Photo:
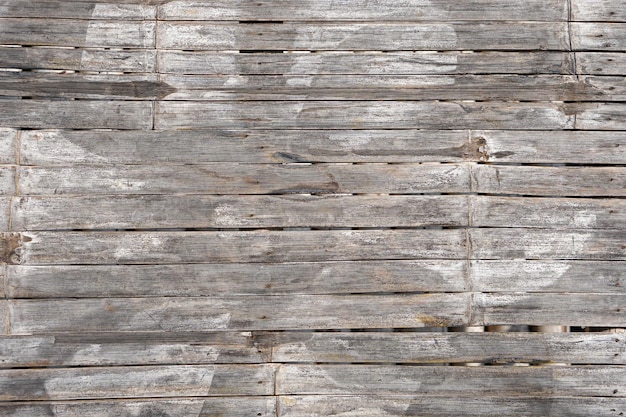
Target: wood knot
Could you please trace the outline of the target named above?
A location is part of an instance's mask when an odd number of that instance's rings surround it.
[[[464,144],[463,155],[464,159],[475,161],[488,161],[490,157],[488,148],[487,141],[484,137],[472,137],[469,143]]]
[[[19,233],[0,233],[0,262],[12,265],[16,265],[22,263],[23,247],[23,242],[31,241],[32,239]]]

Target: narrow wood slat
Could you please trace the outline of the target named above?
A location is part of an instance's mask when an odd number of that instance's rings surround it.
[[[115,166],[23,167],[19,168],[19,186],[21,195],[84,194],[157,194],[184,193],[219,194],[279,194],[314,193],[326,194],[343,193],[416,193],[469,192],[469,177],[468,166],[461,164],[367,164],[355,165],[315,164],[272,165],[215,163],[201,165]]]
[[[626,134],[622,132],[596,131],[538,131],[528,132],[518,131],[484,130],[482,131],[471,131],[472,143],[482,142],[485,148],[484,155],[485,160],[492,162],[536,163],[567,163],[590,164],[623,164],[626,159]]]
[[[4,68],[27,69],[42,69],[88,71],[103,71],[136,72],[140,73],[149,72],[154,72],[156,67],[156,52],[152,50],[133,49],[120,51],[112,50],[84,49],[77,49],[29,47],[25,48],[11,47],[0,47],[0,67]]]
[[[88,368],[84,369],[74,368],[7,370],[0,370],[0,399],[4,401],[11,400],[52,400],[160,397],[253,395],[272,395],[274,386],[274,368],[270,365],[196,365],[194,366],[157,366]]]
[[[123,333],[57,334],[53,336],[7,336],[0,338],[0,368],[21,368],[95,366],[164,365],[178,364],[182,365],[222,363],[230,364],[259,363],[270,362],[270,347],[260,346],[251,332],[220,332],[207,333],[171,333],[159,332],[143,333],[139,332]]]
[[[621,53],[609,52],[576,52],[576,72],[582,74],[615,75],[624,75],[624,65],[626,65],[626,55]]]
[[[532,397],[510,397],[506,398],[481,395],[474,398],[459,398],[455,396],[431,396],[425,397],[421,395],[378,395],[357,394],[353,395],[333,395],[279,396],[281,415],[292,417],[307,417],[314,415],[333,417],[344,416],[356,411],[359,415],[369,415],[381,417],[397,417],[411,415],[423,415],[443,417],[460,416],[498,417],[507,416],[520,416],[587,417],[591,415],[601,417],[615,416],[626,409],[626,402],[624,398],[606,397],[588,398],[572,397],[559,397],[555,395]]]
[[[0,164],[13,164],[17,163],[17,159],[16,155],[17,147],[16,143],[18,131],[14,129],[0,128]]]
[[[466,261],[438,260],[434,261],[380,261],[289,263],[273,264],[213,264],[203,265],[193,264],[159,265],[51,266],[7,266],[7,297],[14,298],[93,297],[208,296],[235,294],[335,294],[432,291],[443,292],[460,292],[468,290],[467,281],[468,274]],[[606,267],[596,270],[596,274],[603,270],[619,281],[619,270]],[[620,288],[612,287],[611,292],[620,292]],[[523,283],[519,283],[519,288],[525,288]],[[605,286],[597,288],[606,291]]]
[[[507,260],[475,260],[470,262],[469,270],[472,289],[476,291],[493,292],[508,292],[550,293],[554,292],[622,294],[626,291],[626,276],[624,272],[626,263],[622,261],[546,261],[505,259]],[[11,276],[10,266],[7,275]]]
[[[0,300],[0,335],[5,335],[9,333],[9,308],[7,300]]]
[[[0,231],[10,231],[11,213],[11,198],[7,196],[0,196]]]
[[[220,130],[196,131],[90,131],[42,130],[42,131],[20,131],[20,160],[24,165],[110,164],[187,164],[191,165],[213,162],[270,163],[303,162],[456,162],[468,159],[477,161],[480,156],[478,141],[468,143],[468,131],[417,130],[397,131],[310,130],[304,131],[242,131]]]
[[[569,259],[592,260],[626,260],[626,237],[623,231],[607,230],[579,230],[521,229],[492,229],[481,228],[469,230],[472,259]]]
[[[6,165],[4,166],[0,165],[0,196],[5,195],[14,195],[15,193],[16,180],[15,179],[15,167]],[[8,230],[7,228],[2,230]]]
[[[414,52],[410,51],[381,53],[364,51],[299,53],[226,53],[203,51],[160,50],[158,55],[159,65],[159,72],[177,74],[251,75],[255,74],[276,75],[304,75],[359,74],[382,75],[483,74],[572,74],[573,64],[570,53],[541,51],[527,52],[511,52],[487,51],[468,53],[454,51],[442,52],[426,51]]]
[[[159,18],[163,20],[190,20],[281,21],[334,21],[338,20],[379,21],[392,21],[473,20],[485,21],[496,20],[512,21],[516,20],[567,21],[566,2],[561,0],[520,0],[510,1],[504,11],[501,3],[496,0],[467,0],[461,3],[450,0],[438,0],[426,2],[419,0],[411,0],[395,4],[384,5],[363,0],[352,1],[348,3],[337,3],[330,0],[318,0],[306,2],[292,0],[245,2],[213,1],[209,3],[185,0],[165,2],[159,9]]]
[[[44,19],[22,19],[0,18],[0,44],[7,45],[32,45],[86,47],[101,47],[154,48],[156,23],[148,21],[134,22],[130,21],[82,20],[60,19],[56,20]]]
[[[578,51],[626,51],[626,24],[620,23],[570,23],[572,48]]]
[[[624,9],[624,4],[619,0],[573,0],[571,5],[572,7],[571,15],[573,20],[577,21],[622,22],[626,21],[626,12]]]
[[[422,102],[400,101],[378,102],[346,101],[309,101],[305,102],[263,101],[235,102],[157,101],[155,128],[160,129],[363,129],[527,129],[533,130],[574,128],[574,116],[566,105],[550,103],[451,102],[426,101]],[[202,119],[196,116],[203,113]]]
[[[13,199],[12,230],[105,229],[208,228],[263,228],[286,227],[411,227],[434,226],[468,226],[468,211],[467,196],[309,196],[305,195],[283,196],[238,196],[234,197],[218,196],[178,195],[150,196],[56,197],[23,197]],[[0,213],[8,210],[8,202],[0,198]]]
[[[7,18],[39,18],[88,19],[92,20],[103,19],[134,20],[147,20],[156,18],[156,7],[143,4],[121,4],[114,0],[107,2],[82,1],[62,2],[52,2],[45,0],[30,0],[26,2],[21,0],[4,0],[0,8],[0,16]]]
[[[150,129],[152,125],[152,106],[150,102],[132,101],[91,101],[87,100],[75,101],[18,100],[0,100],[0,126],[30,128],[55,128],[88,129],[102,128],[115,129]]]
[[[520,166],[477,165],[472,167],[473,190],[481,193],[502,194],[513,194],[555,196],[626,196],[626,167],[574,167]]]
[[[622,103],[590,103],[583,107],[582,111],[578,111],[575,125],[576,129],[580,129],[589,130],[593,129],[602,130],[626,130],[626,104]]]
[[[444,294],[397,295],[323,295],[247,296],[138,298],[77,299],[25,300],[8,300],[10,334],[47,334],[95,332],[139,332],[143,331],[174,332],[204,332],[218,330],[272,330],[382,328],[399,327],[406,328],[459,326],[469,323],[470,294],[465,293],[448,293]]]
[[[484,395],[506,397],[515,397],[529,395],[545,396],[552,395],[591,397],[599,396],[614,397],[621,397],[625,395],[623,387],[626,382],[626,372],[623,367],[608,366],[602,367],[435,367],[380,365],[280,365],[276,377],[277,393],[281,395],[298,394],[356,394],[395,395],[400,394],[423,395],[447,395],[453,397],[469,397],[473,399]]]
[[[0,413],[6,413],[13,417],[99,417],[142,416],[168,416],[187,417],[212,416],[247,417],[251,416],[266,417],[277,417],[275,397],[266,397],[254,396],[234,397],[217,397],[197,399],[179,399],[121,400],[99,401],[77,401],[73,402],[61,401],[40,401],[28,403],[20,402],[10,402],[0,403]]]
[[[436,50],[569,50],[566,23],[547,22],[494,22],[484,23],[470,22],[456,23],[452,22],[430,23],[315,23],[256,24],[204,23],[177,21],[160,21],[158,25],[157,48],[162,49],[207,50],[344,50]]]
[[[273,362],[298,363],[324,362],[331,363],[346,363],[350,362],[365,363],[445,363],[482,362],[491,364],[560,362],[594,364],[626,364],[626,358],[623,353],[626,348],[626,342],[624,335],[583,333],[576,334],[508,333],[384,333],[366,332],[358,333],[314,332],[287,332],[260,335],[259,344],[272,346],[272,358]]]
[[[430,230],[419,229],[415,230],[355,230],[333,231],[287,231],[209,232],[29,232],[23,235],[22,263],[26,265],[93,264],[205,263],[323,261],[355,260],[414,259],[466,259],[466,232],[458,229]]]

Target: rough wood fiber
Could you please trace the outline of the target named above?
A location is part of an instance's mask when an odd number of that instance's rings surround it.
[[[0,164],[13,164],[17,163],[16,154],[17,147],[16,142],[17,134],[17,130],[14,129],[0,128]]]
[[[620,23],[571,23],[570,25],[572,46],[575,51],[626,51],[626,24]]]
[[[576,52],[576,63],[577,67],[576,72],[581,74],[590,73],[588,74],[609,75],[623,75],[623,69],[626,62],[626,57],[623,53],[601,52]]]
[[[15,187],[16,183],[15,178],[15,167],[6,165],[4,166],[0,165],[0,196],[9,196],[15,194]],[[2,230],[8,230],[7,228]]]
[[[11,215],[10,210],[11,201],[10,197],[6,196],[0,196],[0,231],[10,231],[10,225]]]
[[[90,1],[54,2],[47,0],[31,0],[27,1],[17,0],[4,0],[0,6],[0,15],[6,18],[42,18],[49,19],[53,18],[70,19],[88,19],[92,20],[107,19],[130,20],[148,20],[156,18],[156,7],[143,4],[119,4],[115,0],[111,0],[107,3]]]
[[[578,21],[618,22],[622,22],[626,21],[626,10],[624,10],[624,4],[619,0],[572,0],[571,5],[572,7],[571,16],[573,20]]]
[[[600,130],[626,130],[626,105],[623,103],[589,103],[577,113],[575,125],[575,129],[591,130],[595,129]]]

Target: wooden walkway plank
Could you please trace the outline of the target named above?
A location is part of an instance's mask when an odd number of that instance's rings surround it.
[[[452,50],[552,50],[565,51],[569,49],[566,23],[552,22],[490,22],[484,23],[470,22],[388,23],[323,23],[247,24],[193,22],[183,21],[159,21],[157,32],[157,48],[162,49],[205,50],[219,51],[230,50],[313,50],[317,51],[348,50],[366,50],[400,51],[431,50],[437,51]],[[578,36],[587,36],[585,31]]]
[[[152,106],[150,102],[132,101],[118,101],[112,100],[104,101],[90,100],[70,101],[24,100],[10,100],[0,100],[0,127],[45,128],[94,129],[100,128],[109,129],[150,129],[152,125]]]
[[[156,22],[144,21],[139,22],[110,20],[31,19],[15,19],[2,17],[0,21],[0,45],[25,45],[83,47],[154,48]]]
[[[16,181],[15,176],[15,167],[7,165],[0,165],[0,196],[9,196],[15,194]],[[1,229],[6,231],[7,229]]]
[[[575,124],[575,129],[591,130],[595,129],[600,130],[626,130],[626,104],[622,103],[589,103],[577,112],[577,116]]]
[[[193,228],[260,228],[291,227],[385,227],[468,226],[468,205],[466,196],[335,196],[331,195],[255,196],[201,196],[195,195],[157,196],[145,196],[59,197],[22,197],[13,199],[12,230],[126,229]],[[8,210],[8,201],[3,201],[0,196],[0,212]],[[599,212],[600,217],[605,213]]]
[[[263,101],[236,102],[158,101],[156,108],[156,129],[345,129],[522,129],[539,130],[566,129],[574,127],[574,116],[564,105],[551,103],[452,102],[426,101],[422,102],[400,101],[378,102],[346,101],[309,101],[305,102]],[[206,117],[199,118],[201,113]]]
[[[241,76],[257,74],[270,75],[330,75],[334,74],[375,75],[493,74],[571,74],[574,68],[571,53],[550,51],[516,52],[485,51],[469,53],[455,51],[441,52],[428,51],[380,52],[357,51],[351,52],[279,53],[225,53],[201,51],[158,50],[159,73],[181,74],[237,75]]]
[[[576,51],[626,51],[626,24],[622,23],[570,23],[572,48]]]
[[[88,0],[82,1],[60,2],[52,2],[48,0],[30,0],[26,2],[19,0],[4,0],[0,8],[0,16],[7,18],[39,18],[52,19],[56,18],[65,19],[83,19],[96,20],[105,19],[128,20],[145,20],[156,19],[156,7],[145,4],[127,4],[114,0],[110,0],[106,2]]]
[[[0,300],[0,335],[5,335],[9,333],[9,323],[10,319],[9,316],[9,308],[8,301],[4,300]],[[0,277],[3,278],[5,277]]]
[[[25,401],[85,399],[161,397],[271,395],[274,388],[274,370],[272,365],[206,365],[184,366],[174,366],[108,367],[98,368],[67,368],[45,369],[0,370],[0,399],[4,401],[20,400]]]
[[[469,20],[486,21],[496,20],[513,21],[567,21],[566,2],[561,0],[517,0],[508,2],[504,11],[501,2],[494,0],[467,0],[461,3],[450,0],[437,0],[425,2],[420,0],[411,0],[393,4],[372,3],[366,0],[358,0],[347,3],[337,3],[330,0],[318,0],[306,2],[290,0],[247,2],[231,2],[224,0],[205,2],[185,0],[166,1],[159,9],[159,19],[163,20],[254,21],[372,21],[429,21],[438,20],[453,21],[458,20],[465,21]]]
[[[276,379],[278,395],[302,394],[317,395],[340,394],[358,394],[393,395],[400,394],[423,395],[447,395],[453,397],[469,397],[473,399],[485,395],[491,396],[514,397],[531,395],[546,396],[554,394],[587,397],[621,397],[625,395],[623,387],[626,382],[626,373],[621,366],[592,367],[426,367],[383,365],[281,365],[278,369]]]
[[[0,231],[10,231],[11,211],[11,198],[7,196],[0,195]]]
[[[626,65],[626,57],[624,54],[617,52],[576,52],[576,72],[580,74],[616,75],[624,75],[624,65]]]
[[[406,328],[460,326],[469,323],[470,293],[447,293],[443,294],[393,295],[332,295],[310,296],[305,295],[193,297],[78,299],[24,300],[8,300],[10,334],[16,335],[97,332],[205,332],[219,330],[302,330],[323,329],[384,328],[398,327]]]
[[[572,0],[571,4],[572,8],[571,14],[574,21],[621,22],[626,22],[626,10],[624,10],[624,4],[619,0]]]
[[[270,396],[234,396],[232,397],[216,397],[189,399],[178,399],[122,400],[98,401],[76,401],[72,402],[64,401],[40,401],[27,403],[21,402],[8,402],[0,403],[0,413],[6,413],[13,417],[99,417],[142,416],[168,416],[187,417],[212,416],[247,417],[251,416],[266,417],[277,417],[275,398]]]
[[[567,167],[533,166],[481,165],[474,165],[472,169],[473,190],[480,193],[499,194],[513,194],[547,196],[569,196],[592,197],[605,196],[626,196],[626,168],[620,167]]]
[[[14,129],[0,128],[0,164],[13,164],[17,163],[16,153],[17,149],[17,145],[16,141],[18,132]]]
[[[348,193],[414,193],[469,192],[469,170],[465,164],[360,164],[356,165],[336,164],[270,164],[266,165],[213,163],[200,165],[163,165],[159,166],[141,165],[109,166],[29,167],[19,167],[19,186],[21,195],[84,194],[169,194],[173,193],[222,194],[290,194],[313,193],[325,194]]]
[[[155,50],[137,49],[126,49],[121,51],[92,49],[72,49],[48,47],[31,47],[27,48],[13,47],[0,47],[0,68],[65,70],[76,71],[108,71],[145,73],[154,72],[156,68],[156,54]]]

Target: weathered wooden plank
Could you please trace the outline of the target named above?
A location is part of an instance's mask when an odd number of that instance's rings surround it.
[[[94,266],[7,266],[7,294],[9,298],[98,297],[178,296],[217,296],[227,294],[331,294],[434,291],[441,292],[458,292],[467,291],[467,261],[438,260],[434,261],[379,261],[292,263],[253,265],[248,264],[118,265]],[[619,270],[615,269],[612,274],[619,279]],[[612,292],[619,292],[619,288],[613,287]],[[595,271],[608,271],[607,267]]]
[[[268,363],[271,352],[269,347],[259,345],[251,332],[220,332],[206,333],[173,333],[169,332],[133,333],[87,333],[46,336],[5,336],[0,339],[0,368],[32,367],[114,366],[176,364],[184,365],[222,363]]]
[[[16,150],[17,152],[17,136],[18,132],[14,129],[0,128],[0,164],[17,164]]]
[[[567,23],[551,22],[506,22],[479,22],[403,23],[305,23],[263,24],[201,23],[181,21],[162,21],[158,23],[157,46],[161,49],[206,50],[319,50],[382,50],[386,51],[413,50],[568,50]]]
[[[443,395],[476,398],[476,396],[489,395],[505,397],[531,395],[545,396],[554,395],[623,397],[625,393],[623,387],[626,382],[626,371],[620,366],[592,367],[573,366],[566,367],[448,367],[376,365],[281,365],[278,369],[276,378],[277,394],[356,394],[395,395],[400,394],[423,395]]]
[[[134,20],[147,20],[156,18],[156,7],[143,4],[121,4],[114,0],[107,2],[82,1],[62,2],[53,2],[45,0],[30,0],[26,2],[21,0],[4,0],[0,6],[0,16],[7,18],[42,18],[49,19],[53,18],[72,19],[88,19],[92,20],[103,19]]]
[[[429,229],[412,230],[354,230],[332,231],[267,231],[211,232],[29,232],[23,236],[22,263],[26,265],[59,264],[131,264],[269,262],[410,259],[466,259],[466,232],[458,229],[433,230]]]
[[[571,35],[572,48],[577,51],[626,51],[626,24],[620,23],[570,23]]]
[[[546,198],[510,197],[484,197],[478,196],[470,200],[470,210],[471,226],[486,227],[505,227],[583,229],[626,229],[626,200],[620,199]]]
[[[274,386],[274,368],[270,365],[197,365],[193,366],[151,366],[129,367],[77,368],[7,370],[0,370],[0,399],[4,401],[53,400],[117,398],[130,398],[245,395],[272,395]]]
[[[32,45],[86,47],[116,47],[139,48],[154,48],[156,23],[148,21],[135,22],[129,21],[83,20],[60,19],[56,20],[44,19],[22,19],[0,18],[0,44],[7,45]]]
[[[401,101],[375,102],[351,101],[312,101],[300,102],[266,101],[231,102],[159,101],[156,106],[156,119],[155,124],[157,129],[360,129],[531,129],[562,129],[573,128],[574,116],[563,104],[516,102],[505,103],[495,102],[447,102],[425,101],[421,102]],[[201,119],[198,114],[205,115]]]
[[[596,131],[541,131],[531,132],[487,130],[485,131],[471,131],[472,144],[481,142],[485,149],[483,153],[484,160],[494,162],[535,163],[567,163],[590,164],[623,164],[626,159],[626,134],[622,132]]]
[[[469,230],[472,258],[477,259],[570,259],[593,260],[626,260],[626,237],[623,231],[591,230],[501,229],[493,229],[479,228]]]
[[[150,102],[134,101],[105,101],[101,100],[59,101],[33,100],[0,100],[0,126],[30,128],[67,128],[74,129],[97,128],[128,129],[150,129],[152,125],[152,107]]]
[[[362,416],[395,417],[411,415],[423,415],[443,417],[464,416],[495,417],[510,416],[539,417],[547,416],[558,417],[586,417],[591,416],[606,417],[618,415],[626,409],[626,400],[622,398],[608,397],[587,398],[573,397],[558,397],[554,395],[537,397],[517,397],[500,398],[481,395],[474,398],[460,398],[453,396],[446,397],[414,395],[401,396],[395,395],[343,395],[279,396],[281,416],[288,417],[299,417],[324,416],[333,417],[358,415]],[[19,413],[17,417],[23,417]]]
[[[28,69],[43,69],[91,71],[144,72],[154,72],[156,67],[156,54],[155,50],[127,49],[121,51],[111,50],[85,49],[72,49],[48,47],[29,47],[25,48],[15,47],[0,47],[0,67],[5,68]]]
[[[444,226],[468,226],[468,205],[466,196],[344,196],[322,195],[264,196],[202,196],[194,195],[150,196],[24,197],[13,200],[12,230],[121,229],[194,228],[264,228],[287,227],[399,227]],[[8,211],[8,202],[0,198],[0,213]],[[477,219],[483,215],[477,207],[476,212]],[[586,227],[594,227],[589,221]],[[606,213],[598,212],[599,217]],[[618,220],[619,214],[612,219]],[[614,205],[620,210],[621,206]]]
[[[10,230],[11,214],[11,202],[10,197],[0,196],[0,231],[6,231]]]
[[[5,335],[9,333],[9,309],[8,302],[5,300],[0,300],[0,335]]]
[[[614,130],[626,130],[626,104],[622,103],[589,103],[580,110],[577,114],[575,125],[576,129],[581,129]]]
[[[517,260],[509,259],[500,261],[471,261],[469,270],[471,282],[471,286],[474,291],[495,292],[535,292],[548,293],[552,292],[607,293],[624,294],[626,285],[626,264],[621,261],[555,261]],[[11,267],[9,266],[7,277],[11,277]]]
[[[403,328],[459,326],[469,322],[470,293],[447,293],[441,294],[400,295],[332,295],[310,296],[305,295],[196,297],[77,299],[25,300],[8,300],[11,334],[44,334],[70,332],[114,332],[163,331],[168,332],[230,330],[346,329],[361,328]]]
[[[626,324],[626,297],[622,294],[540,294],[518,293],[503,294],[493,293],[475,293],[473,297],[473,308],[472,325],[507,324],[527,323],[531,325],[562,325],[585,326],[610,326],[621,327]]]
[[[502,3],[496,0],[470,0],[461,3],[449,0],[438,0],[425,2],[421,0],[411,0],[393,4],[383,5],[365,0],[358,0],[345,3],[338,3],[331,0],[318,0],[306,2],[294,0],[247,2],[236,2],[221,0],[206,2],[180,0],[166,2],[159,10],[159,18],[163,20],[206,20],[219,21],[223,20],[246,21],[337,21],[353,20],[360,21],[426,21],[441,20],[450,21],[459,20],[463,21],[474,20],[484,21],[497,20],[512,21],[516,20],[557,21],[567,21],[566,3],[561,0],[550,0],[546,1],[534,0],[527,1],[517,0],[508,3],[505,11],[502,7]]]
[[[0,165],[0,195],[15,195],[15,189],[16,185],[15,172],[16,170],[14,166],[4,166]],[[2,230],[8,230],[7,228]]]
[[[398,193],[469,192],[469,168],[463,164],[363,164],[357,165],[323,164],[243,164],[213,163],[201,165],[175,165],[153,166],[144,165],[108,166],[28,167],[19,167],[19,186],[21,195],[82,194],[158,194],[181,193],[224,194],[281,194],[314,193],[326,194],[343,193]]]
[[[261,335],[258,343],[272,346],[272,361],[288,363],[308,362],[347,363],[351,362],[364,363],[420,363],[481,362],[491,364],[560,362],[598,364],[625,364],[626,360],[623,353],[626,348],[625,335],[584,333],[576,334],[523,333],[428,333],[386,332],[382,333],[368,332],[358,333],[286,332]]]
[[[277,416],[276,407],[276,401],[274,397],[245,396],[247,397],[218,397],[198,399],[174,399],[170,400],[152,399],[143,401],[137,400],[122,400],[66,402],[57,401],[53,402],[41,401],[28,403],[16,402],[0,403],[0,412],[15,417],[109,417],[132,416],[153,416],[202,417],[218,416],[241,417],[257,416],[262,417],[273,417]]]
[[[623,53],[607,52],[576,52],[576,72],[582,74],[615,75],[624,75],[624,65],[626,65],[626,57]]]
[[[565,167],[486,165],[472,165],[473,190],[481,193],[500,194],[513,194],[555,196],[626,196],[626,169],[622,167]]]
[[[626,21],[626,12],[624,9],[624,4],[619,0],[572,0],[571,7],[572,8],[571,13],[572,19],[576,21],[621,22]]]
[[[249,75],[255,74],[274,75],[298,75],[359,74],[382,75],[483,74],[570,74],[574,71],[570,53],[541,51],[529,52],[510,52],[489,51],[470,53],[453,51],[443,52],[425,51],[385,52],[333,52],[295,53],[222,53],[207,51],[190,51],[160,50],[158,56],[160,73],[186,74]]]
[[[33,165],[106,164],[198,164],[214,162],[269,163],[300,162],[456,162],[464,160],[478,160],[481,155],[479,151],[482,141],[468,142],[468,131],[416,130],[384,131],[325,130],[289,131],[242,131],[220,130],[194,131],[90,131],[44,130],[40,131],[21,131],[20,136],[20,158],[22,164]]]

